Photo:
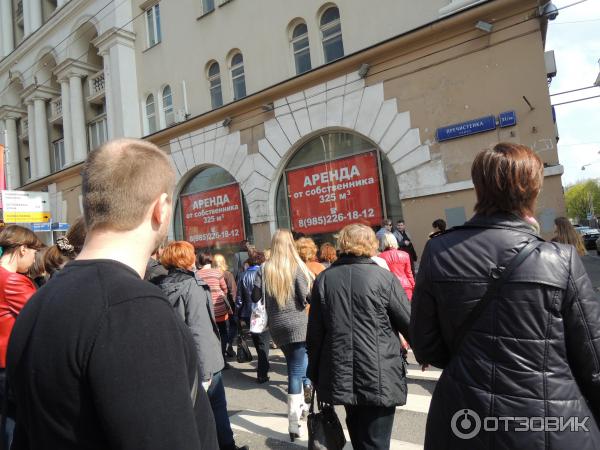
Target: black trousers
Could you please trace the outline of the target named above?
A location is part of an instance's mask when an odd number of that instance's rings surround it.
[[[258,357],[257,374],[258,378],[264,378],[268,376],[269,369],[270,367],[268,357],[269,357],[270,341],[271,338],[268,330],[259,334],[251,333],[253,343],[255,348],[257,352]]]
[[[395,407],[362,406],[346,405],[346,422],[348,430],[354,450],[389,450],[392,430],[395,413]]]

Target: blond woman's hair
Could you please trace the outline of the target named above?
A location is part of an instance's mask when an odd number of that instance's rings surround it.
[[[398,249],[398,243],[396,237],[391,233],[385,233],[383,237],[381,239],[381,245],[385,251],[386,250],[391,248],[394,249]]]
[[[291,232],[286,229],[279,229],[275,233],[272,239],[271,248],[272,249],[270,259],[264,264],[263,271],[263,281],[267,294],[273,296],[280,307],[283,307],[292,296],[294,289],[294,281],[298,268],[308,281],[309,289],[312,287],[313,276],[298,254]]]
[[[219,269],[224,272],[229,270],[228,267],[225,257],[221,254],[215,254],[214,253],[213,258],[211,265],[212,268],[215,268]]]
[[[338,245],[339,249],[342,254],[351,254],[357,256],[373,257],[377,252],[378,242],[375,234],[371,228],[362,224],[356,223],[345,226],[340,232],[338,239]]]
[[[296,242],[296,248],[300,257],[305,263],[313,261],[316,259],[318,249],[315,243],[311,238],[307,238],[303,237],[304,238],[299,238]]]

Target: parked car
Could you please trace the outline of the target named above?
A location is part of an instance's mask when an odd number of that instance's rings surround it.
[[[586,249],[590,250],[597,249],[598,252],[597,241],[600,237],[600,230],[593,228],[582,226],[584,227],[576,227],[576,231],[582,235]]]

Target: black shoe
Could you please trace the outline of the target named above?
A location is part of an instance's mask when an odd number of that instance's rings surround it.
[[[236,445],[235,448],[235,450],[249,450],[249,446],[247,445],[246,445],[239,447]]]
[[[223,368],[223,370],[227,370],[232,368],[232,367],[229,363],[225,362],[225,364]]]
[[[236,356],[236,352],[234,350],[232,345],[230,343],[226,351],[226,356],[230,357],[234,357]]]
[[[271,379],[267,376],[263,377],[258,376],[260,377],[257,377],[257,382],[258,384],[262,384],[267,382]]]

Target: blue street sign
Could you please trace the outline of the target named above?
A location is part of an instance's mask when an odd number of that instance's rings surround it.
[[[50,221],[45,223],[32,223],[31,226],[32,231],[37,232],[44,232],[51,231],[51,225]]]
[[[68,223],[60,223],[54,222],[51,227],[53,231],[68,231],[68,230],[70,226]]]
[[[499,124],[500,128],[503,128],[512,126],[516,125],[517,121],[516,112],[514,111],[506,111],[508,112],[504,112],[500,113],[499,118]]]
[[[483,132],[490,131],[496,129],[496,120],[495,116],[491,115],[480,118],[444,127],[438,128],[436,132],[436,139],[440,142]]]

